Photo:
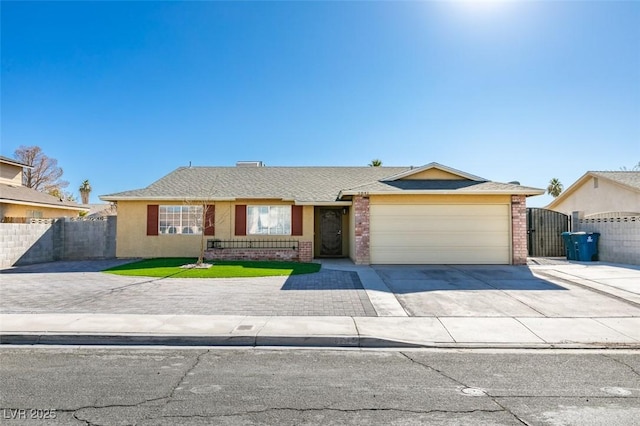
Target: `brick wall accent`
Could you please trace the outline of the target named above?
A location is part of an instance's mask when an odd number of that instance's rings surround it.
[[[302,262],[311,262],[313,259],[313,242],[311,241],[300,241],[299,244],[299,261]]]
[[[275,261],[287,261],[312,262],[312,249],[313,243],[310,241],[300,241],[298,250],[288,249],[264,249],[242,248],[235,249],[231,248],[219,249],[210,249],[205,251],[204,258],[208,260],[252,260]]]
[[[356,264],[370,264],[370,219],[369,198],[362,196],[355,196],[353,200],[353,212],[355,220],[355,254],[354,256]]]
[[[528,250],[527,247],[527,233],[526,210],[526,197],[523,195],[512,195],[511,200],[512,233],[512,264],[517,265],[525,265],[527,261]]]

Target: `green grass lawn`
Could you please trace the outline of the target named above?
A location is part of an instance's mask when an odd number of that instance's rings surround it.
[[[135,276],[181,278],[221,278],[244,277],[285,276],[319,272],[321,265],[313,263],[308,263],[265,261],[213,261],[209,269],[181,268],[181,266],[195,263],[197,259],[193,258],[157,258],[143,260],[114,267],[104,270],[103,272],[120,275]]]

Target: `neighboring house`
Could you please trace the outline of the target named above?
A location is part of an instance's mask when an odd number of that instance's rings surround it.
[[[208,257],[234,256],[240,258],[268,256],[267,252],[255,248],[280,241],[285,245],[294,240],[298,245],[298,260],[309,261],[315,257],[349,257],[357,264],[525,264],[527,254],[526,229],[526,197],[543,194],[545,190],[508,183],[497,183],[435,163],[416,168],[410,167],[264,167],[257,161],[252,168],[241,162],[235,167],[181,167],[145,188],[100,196],[102,200],[117,203],[118,216],[116,256],[121,257],[160,257],[197,256],[200,249],[203,209],[206,217],[204,232],[209,243]]]
[[[117,216],[117,210],[115,205],[111,203],[108,204],[102,203],[100,204],[84,204],[83,206],[90,209],[88,213],[85,217],[90,219],[97,218],[101,218],[111,216]]]
[[[627,213],[632,216],[640,214],[640,171],[623,171],[611,172],[589,171],[552,201],[546,208],[569,215],[575,212],[581,212],[584,217],[607,213]]]
[[[0,156],[0,221],[22,221],[32,218],[43,218],[76,217],[81,212],[85,212],[89,210],[74,202],[61,200],[48,194],[23,186],[22,182],[23,170],[32,166],[4,157]]]

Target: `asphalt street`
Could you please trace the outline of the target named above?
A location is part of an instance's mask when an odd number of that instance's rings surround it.
[[[4,425],[38,424],[93,425],[268,424],[297,425],[356,424],[535,425],[634,425],[640,415],[640,351],[528,351],[410,350],[401,351],[220,349],[216,348],[27,348],[5,347],[0,350],[0,414]],[[49,415],[48,421],[29,417]]]

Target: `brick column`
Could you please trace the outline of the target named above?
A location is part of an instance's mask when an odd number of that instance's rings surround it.
[[[512,195],[511,200],[512,233],[512,264],[517,265],[525,265],[527,260],[528,251],[527,246],[527,234],[526,211],[526,197],[523,195]]]
[[[312,250],[313,242],[311,241],[300,241],[299,244],[299,262],[305,262],[307,263],[312,261]]]
[[[369,197],[359,196],[355,196],[353,200],[353,212],[355,220],[355,264],[370,264],[370,224],[369,201]]]

